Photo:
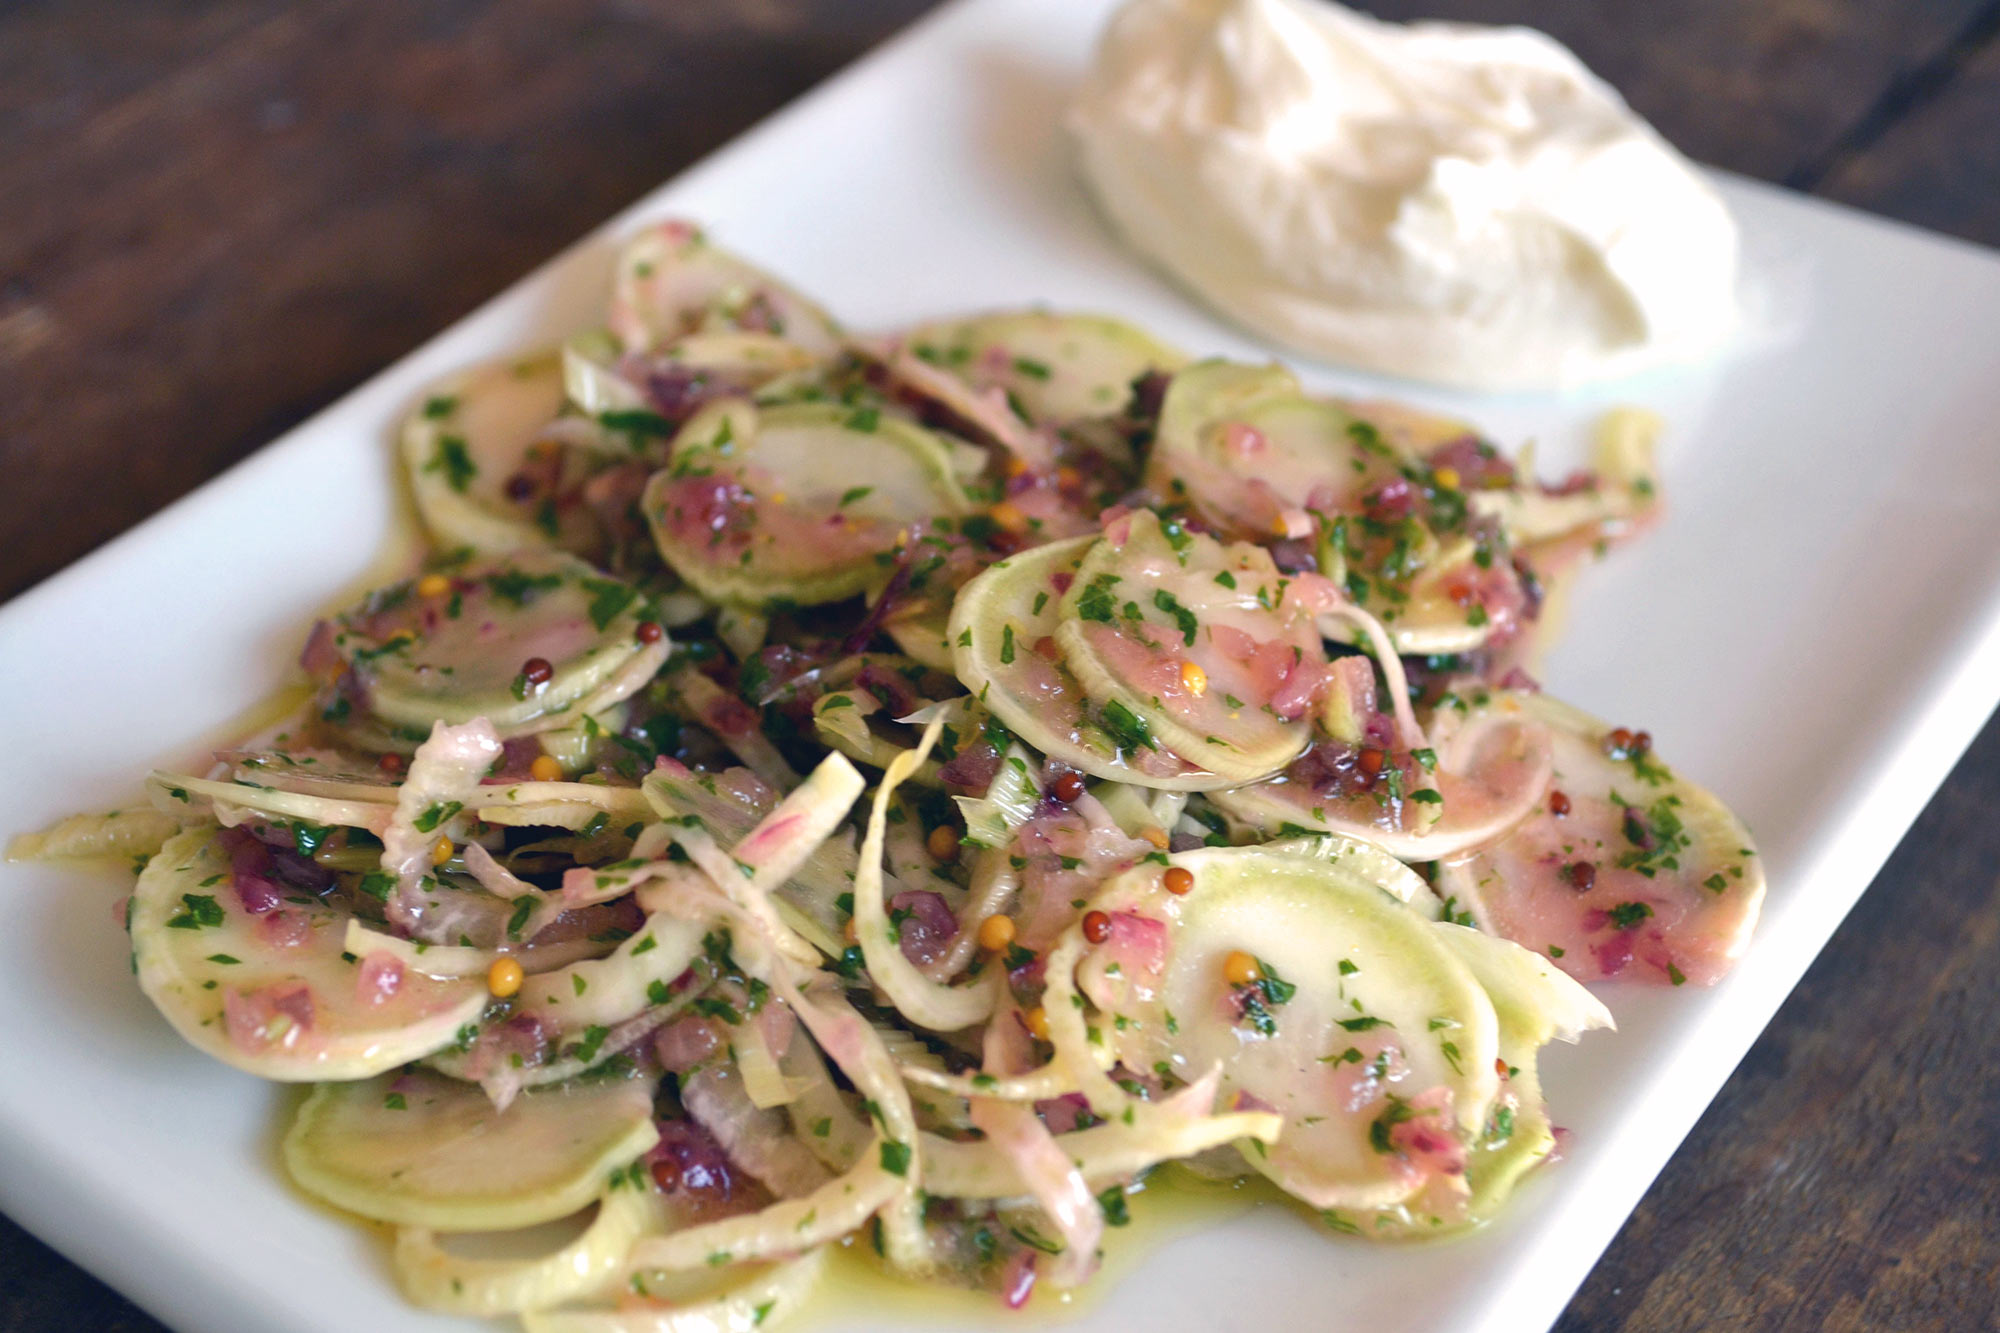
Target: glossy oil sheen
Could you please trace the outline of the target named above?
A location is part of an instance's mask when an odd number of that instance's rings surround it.
[[[1167,1238],[1077,1309],[1076,1330],[1419,1329],[1443,1333],[1546,1327],[2000,697],[2000,374],[2000,261],[1991,253],[1736,180],[1722,182],[1744,232],[1753,328],[1717,361],[1567,397],[1477,398],[1308,368],[1314,386],[1404,398],[1476,419],[1508,447],[1535,438],[1545,473],[1580,459],[1590,417],[1608,403],[1632,400],[1663,411],[1667,521],[1586,579],[1545,675],[1552,690],[1612,722],[1650,729],[1663,756],[1730,802],[1759,835],[1773,885],[1764,921],[1742,967],[1714,991],[1603,989],[1622,1030],[1546,1054],[1546,1080],[1571,1156],[1528,1182],[1499,1224],[1461,1241],[1384,1248],[1325,1236],[1285,1207],[1258,1207]],[[346,600],[398,529],[392,430],[429,383],[480,359],[533,347],[599,319],[616,241],[645,218],[684,213],[864,329],[1031,301],[1119,314],[1194,352],[1269,355],[1213,321],[1111,241],[1076,185],[1057,117],[1110,1],[969,0],[946,10],[669,186],[281,442],[0,612],[0,833],[131,800],[147,765],[186,754],[284,680],[312,615]],[[138,994],[108,905],[129,886],[113,873],[1,868],[0,1007],[17,1018],[0,1091],[0,1206],[168,1321],[189,1331],[485,1328],[420,1313],[395,1292],[378,1235],[305,1205],[283,1184],[271,1148],[274,1092],[187,1049]],[[991,1303],[830,1309],[819,1329],[1029,1327]]]

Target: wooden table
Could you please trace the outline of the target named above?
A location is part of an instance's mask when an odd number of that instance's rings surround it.
[[[143,7],[100,0],[9,5],[0,24],[0,598],[25,588],[209,478],[352,387],[632,199],[918,16],[930,0],[439,0],[426,4],[259,0]],[[1562,1330],[2000,1328],[2000,1044],[1987,1024],[2000,1019],[2000,727],[1990,724],[1578,1293]],[[2000,4],[1992,0],[1544,0],[1388,0],[1378,12],[1535,23],[1568,43],[1696,158],[1991,244],[2000,243]],[[152,1320],[0,1218],[0,1329],[153,1329]]]

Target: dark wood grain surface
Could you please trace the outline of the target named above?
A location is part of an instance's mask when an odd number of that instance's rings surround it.
[[[45,0],[0,8],[0,598],[21,590],[176,498],[338,396],[605,217],[931,7],[928,0],[343,0],[152,3]],[[1561,1330],[1995,1329],[2000,1318],[2000,995],[2000,726],[1991,723],[1628,1223],[1562,1319]],[[1445,0],[1394,2],[1376,12],[1533,23],[1569,43],[1675,141],[1701,159],[1976,240],[2000,245],[2000,0]],[[152,1320],[0,1218],[0,1329],[152,1330]]]

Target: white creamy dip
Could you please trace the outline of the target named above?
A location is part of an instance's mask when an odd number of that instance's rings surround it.
[[[1555,40],[1533,30],[1438,23],[1390,25],[1321,0],[1130,0],[1114,18],[1069,116],[1086,176],[1105,211],[1130,242],[1222,312],[1253,330],[1314,357],[1421,380],[1485,389],[1550,388],[1604,378],[1710,351],[1734,324],[1738,233],[1716,190],[1612,90]]]

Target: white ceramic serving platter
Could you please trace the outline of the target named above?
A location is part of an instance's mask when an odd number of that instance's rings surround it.
[[[1238,1216],[1112,1270],[1113,1290],[1078,1307],[1080,1330],[1538,1330],[1550,1323],[1665,1161],[1889,853],[2000,695],[2000,256],[1764,188],[1724,181],[1745,233],[1754,324],[1734,352],[1710,365],[1567,397],[1472,398],[1312,371],[1328,388],[1392,393],[1465,413],[1508,444],[1536,438],[1547,473],[1573,462],[1596,409],[1632,400],[1664,411],[1669,522],[1589,577],[1545,674],[1551,690],[1614,720],[1649,727],[1667,759],[1718,790],[1759,833],[1773,889],[1754,947],[1736,973],[1712,991],[1605,988],[1622,1028],[1547,1057],[1549,1101],[1572,1134],[1567,1160],[1531,1180],[1501,1223],[1460,1241],[1399,1248],[1332,1239],[1278,1208]],[[131,800],[148,765],[189,753],[283,681],[308,621],[379,566],[401,523],[389,445],[392,425],[434,377],[583,327],[598,311],[616,237],[667,213],[698,218],[725,244],[789,276],[858,328],[1026,301],[1117,312],[1197,351],[1258,355],[1111,242],[1074,181],[1058,117],[1110,0],[962,0],[685,175],[375,380],[198,493],[0,611],[0,834]],[[274,1093],[186,1048],[138,995],[111,912],[119,877],[12,866],[0,872],[0,1011],[12,1016],[0,1101],[0,1206],[172,1324],[191,1331],[461,1328],[406,1307],[393,1289],[378,1240],[290,1194],[274,1162]],[[982,1306],[951,1327],[1016,1328],[1065,1311],[1038,1297],[1028,1320]],[[938,1316],[849,1313],[838,1328],[915,1327]]]

